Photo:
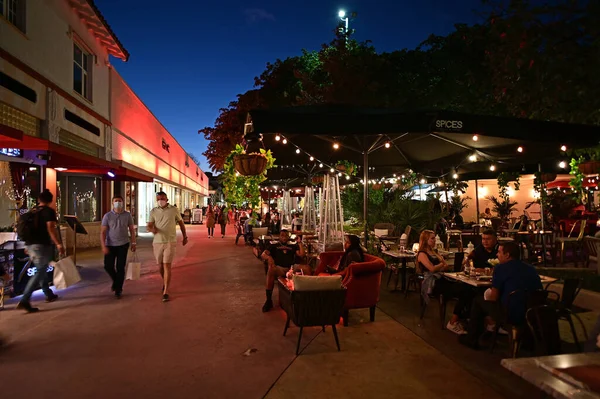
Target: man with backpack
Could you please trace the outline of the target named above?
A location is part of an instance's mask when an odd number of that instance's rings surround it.
[[[31,306],[30,301],[31,295],[37,288],[41,287],[46,297],[46,302],[52,302],[59,298],[49,287],[48,267],[50,262],[54,256],[54,246],[55,244],[61,255],[65,255],[65,250],[58,236],[56,227],[57,217],[56,211],[49,206],[53,200],[53,195],[49,190],[45,189],[38,197],[39,205],[20,217],[18,225],[18,232],[19,238],[25,242],[27,252],[35,268],[36,272],[29,280],[23,294],[22,298],[16,309],[23,309],[28,313],[36,312],[40,309]]]

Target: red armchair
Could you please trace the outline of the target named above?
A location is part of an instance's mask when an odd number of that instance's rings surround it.
[[[343,318],[344,326],[348,326],[348,313],[350,309],[370,308],[370,321],[374,321],[376,304],[379,300],[379,293],[382,273],[386,266],[385,261],[380,258],[365,253],[365,262],[352,264],[344,271],[342,284],[347,288],[347,293],[344,307]],[[332,251],[330,252],[324,252],[319,255],[320,261],[314,275],[318,275],[325,272],[327,266],[334,266],[344,253],[340,251]]]

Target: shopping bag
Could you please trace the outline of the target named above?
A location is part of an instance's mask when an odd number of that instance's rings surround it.
[[[57,262],[54,266],[54,273],[53,282],[56,289],[61,290],[71,286],[79,282],[81,279],[80,275],[71,257],[65,257]]]
[[[128,265],[126,275],[126,280],[136,280],[140,278],[141,268],[141,264],[138,260],[137,255],[138,254],[134,253],[133,261],[128,263]]]

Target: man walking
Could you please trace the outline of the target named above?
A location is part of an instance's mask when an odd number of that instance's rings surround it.
[[[163,302],[169,301],[169,288],[171,280],[171,267],[175,254],[177,238],[176,233],[176,225],[179,224],[183,237],[183,246],[187,245],[188,241],[186,229],[180,214],[178,208],[168,204],[167,194],[161,191],[157,193],[157,198],[158,206],[151,210],[149,221],[147,225],[148,230],[154,234],[153,244],[155,257],[159,266],[159,270],[163,280]]]
[[[122,196],[115,196],[113,199],[113,209],[109,212],[105,214],[102,220],[101,235],[101,244],[104,255],[104,267],[106,271],[112,279],[112,289],[117,299],[121,298],[125,274],[125,269],[130,242],[128,230],[131,236],[131,248],[132,252],[136,252],[136,241],[134,223],[130,212],[124,210],[124,202]],[[116,262],[116,271],[115,268],[115,260]]]
[[[35,267],[36,272],[30,279],[25,289],[21,300],[17,306],[18,309],[23,309],[28,313],[32,313],[40,310],[31,306],[30,299],[33,292],[40,286],[46,296],[46,302],[52,302],[59,298],[49,287],[48,267],[50,262],[54,256],[54,244],[57,247],[61,255],[65,255],[65,250],[61,242],[58,238],[56,227],[57,215],[55,210],[49,206],[53,200],[53,195],[49,190],[45,189],[38,197],[39,205],[29,212],[34,212],[31,235],[25,239],[26,249],[32,262]]]

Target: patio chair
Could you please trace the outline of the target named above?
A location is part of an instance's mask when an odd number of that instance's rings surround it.
[[[555,251],[560,249],[560,258],[561,264],[564,264],[564,258],[567,247],[571,247],[573,255],[575,266],[576,268],[578,265],[578,250],[582,249],[583,239],[585,233],[585,229],[587,220],[583,219],[574,223],[568,236],[566,237],[557,237],[555,244]],[[578,223],[579,221],[580,225],[578,236],[574,237],[572,236],[575,230]],[[554,260],[554,264],[556,264],[556,260]]]
[[[559,319],[555,308],[545,305],[530,308],[526,314],[526,320],[534,340],[535,352],[535,356],[549,356],[562,354],[560,332],[558,322]]]
[[[344,322],[344,326],[348,325],[349,310],[353,309],[370,308],[370,322],[375,321],[375,311],[376,305],[379,300],[379,296],[382,273],[386,266],[383,259],[365,253],[365,262],[351,264],[347,269],[342,284],[347,288],[347,292],[343,315]],[[324,274],[326,267],[336,264],[343,254],[341,251],[332,251],[320,253],[320,262],[314,274],[318,276]]]
[[[510,354],[512,358],[516,358],[522,341],[525,323],[523,324],[516,324],[513,319],[514,315],[510,315],[508,311],[504,310],[505,317],[501,320],[496,320],[496,325],[494,330],[490,348],[490,352],[494,351],[497,341],[499,328],[502,328],[508,332]],[[509,304],[515,301],[520,301],[526,313],[531,307],[546,305],[546,303],[549,292],[541,289],[540,290],[530,291],[516,290],[510,293],[508,300]]]
[[[332,328],[337,348],[340,351],[339,341],[336,326],[340,319],[346,298],[347,289],[340,285],[340,276],[324,277],[333,285],[337,284],[337,289],[330,288],[320,289],[314,289],[310,287],[300,288],[300,284],[297,283],[298,278],[315,279],[315,277],[307,276],[295,276],[294,281],[295,289],[288,293],[290,295],[280,295],[280,305],[285,310],[287,317],[283,333],[285,337],[291,321],[299,328],[299,332],[295,355],[299,355],[303,328],[316,326],[324,328],[329,324]]]
[[[600,273],[600,265],[599,261],[598,256],[600,252],[600,238],[596,237],[589,236],[585,236],[583,239],[584,244],[585,264],[588,269],[591,263],[595,263],[599,275]]]
[[[581,347],[575,328],[572,317],[573,315],[578,320],[583,330],[585,339],[587,340],[587,332],[584,323],[577,314],[573,312],[573,303],[580,291],[583,280],[578,278],[571,278],[563,280],[562,296],[553,291],[547,290],[551,285],[557,283],[558,280],[546,286],[546,290],[555,294],[558,298],[555,302],[555,306],[558,318],[568,322],[573,336],[574,341],[579,351],[581,351]]]

